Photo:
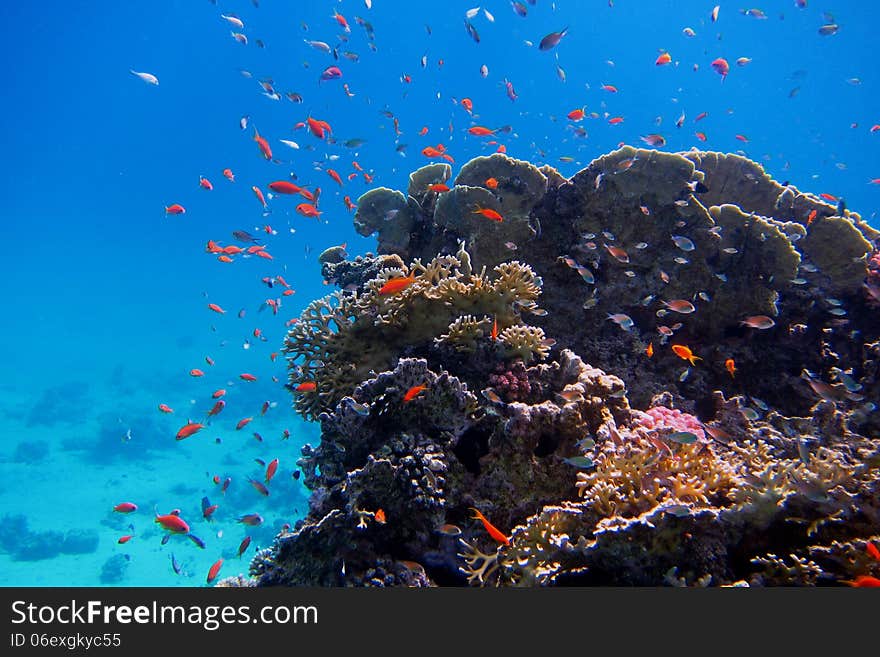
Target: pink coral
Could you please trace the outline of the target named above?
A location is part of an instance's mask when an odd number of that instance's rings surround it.
[[[525,366],[522,361],[517,361],[507,368],[499,365],[495,373],[489,376],[489,384],[506,402],[525,401],[531,392],[531,386]]]
[[[661,430],[665,433],[682,432],[689,432],[697,435],[700,440],[706,440],[705,433],[699,420],[693,415],[663,406],[655,406],[643,412],[634,412],[635,425],[654,431]]]

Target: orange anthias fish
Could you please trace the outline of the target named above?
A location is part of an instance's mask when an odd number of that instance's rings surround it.
[[[179,429],[176,435],[176,440],[182,440],[193,435],[204,427],[204,425],[200,423],[188,423]]]
[[[380,508],[375,511],[374,517],[377,522],[381,524],[386,524],[386,515],[383,509]]]
[[[492,340],[497,340],[499,332],[498,329],[497,318],[493,318],[493,325],[491,331],[491,336]]]
[[[498,529],[488,521],[485,517],[478,509],[471,507],[471,509],[476,514],[472,517],[481,521],[486,530],[493,539],[505,545],[509,545],[511,540]]]
[[[266,139],[259,135],[259,134],[255,127],[255,132],[254,141],[257,142],[259,148],[262,154],[266,160],[272,160],[272,152],[269,144]]]
[[[872,576],[865,575],[861,575],[856,577],[854,581],[841,580],[842,582],[854,587],[876,588],[880,588],[880,579]]]
[[[468,133],[472,135],[479,136],[485,136],[494,135],[497,131],[481,126],[473,126],[468,129]]]
[[[463,98],[460,103],[461,105],[469,114],[472,113],[473,108],[473,104],[471,98]]]
[[[386,295],[395,294],[402,291],[415,282],[415,273],[411,272],[409,276],[405,277],[398,277],[389,279],[378,291],[379,295]]]
[[[682,345],[672,345],[672,350],[678,357],[689,361],[691,365],[695,365],[695,360],[703,360],[701,358],[693,354],[693,353],[689,347]]]
[[[279,465],[279,459],[275,458],[268,464],[265,475],[265,483],[269,483],[276,473]]]
[[[230,182],[234,182],[234,175],[231,169],[227,168],[222,171],[224,177],[226,177]]]
[[[403,398],[403,402],[406,403],[410,402],[427,389],[427,385],[417,385],[412,387],[404,394]]]
[[[646,355],[650,358],[653,356],[654,352],[653,344],[651,341],[645,351]]]
[[[476,208],[472,213],[479,214],[493,221],[502,222],[504,217],[495,210],[487,208],[484,208],[480,206],[476,206]]]
[[[269,183],[268,188],[279,194],[286,194],[291,195],[299,193],[302,188],[289,181],[284,180],[280,180]]]
[[[489,177],[485,182],[485,186],[493,190],[497,188],[498,186],[498,180],[493,177]]]
[[[727,358],[724,363],[726,369],[732,378],[735,378],[735,372],[738,370],[735,366],[735,362],[733,358]]]
[[[441,193],[450,191],[450,188],[446,184],[440,183],[432,184],[427,187],[428,191],[436,193]]]
[[[186,212],[185,208],[181,205],[176,203],[165,207],[165,213],[168,214],[175,214],[173,215],[183,214]]]
[[[304,393],[305,392],[316,392],[316,382],[312,381],[304,381],[295,388],[296,392]]]
[[[300,214],[307,217],[318,218],[322,213],[314,205],[306,203],[302,203],[296,206],[296,211]]]
[[[216,561],[210,568],[207,575],[206,581],[209,585],[217,576],[223,563],[223,559],[221,558]]]
[[[655,65],[659,66],[669,64],[672,60],[671,55],[667,52],[663,52],[655,61]]]
[[[123,502],[113,507],[113,511],[120,513],[131,513],[137,510],[137,505],[133,503],[129,502]]]
[[[172,533],[180,533],[185,534],[189,533],[190,529],[189,525],[178,515],[175,513],[170,513],[165,515],[156,515],[154,522],[160,524],[163,529]]]
[[[579,108],[581,109],[576,109],[571,111],[567,114],[567,118],[575,122],[583,120],[585,116],[585,112],[583,108]]]

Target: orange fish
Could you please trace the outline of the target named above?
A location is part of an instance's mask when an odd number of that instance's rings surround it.
[[[463,98],[461,101],[461,106],[471,115],[473,108],[473,104],[470,98]]]
[[[279,465],[279,459],[275,458],[268,464],[265,475],[265,481],[267,485],[276,473]]]
[[[505,545],[509,545],[511,540],[498,529],[488,521],[485,517],[478,509],[471,507],[471,509],[476,514],[472,517],[481,521],[486,530],[493,539]]]
[[[646,355],[650,358],[653,356],[654,352],[653,344],[651,341],[645,351]]]
[[[322,213],[318,211],[317,207],[311,204],[306,203],[302,203],[296,206],[296,211],[300,214],[307,217],[318,218]]]
[[[329,167],[326,171],[329,176],[342,187],[342,183],[343,185],[340,175],[334,170]]]
[[[194,368],[190,370],[190,375],[194,377],[199,377],[204,376],[204,372],[198,368]]]
[[[866,541],[866,550],[869,555],[876,560],[880,562],[880,550],[870,541]]]
[[[259,135],[259,134],[255,127],[255,135],[253,139],[257,143],[260,150],[266,160],[272,160],[272,152],[269,144],[266,139]]]
[[[160,403],[158,407],[158,408],[161,412],[169,414],[174,412],[172,408],[170,408],[167,404],[161,403]]]
[[[761,330],[765,330],[771,328],[775,325],[775,321],[770,317],[762,315],[761,315],[747,317],[739,323],[742,325]]]
[[[427,385],[417,385],[412,387],[404,394],[403,398],[403,402],[406,403],[410,402],[427,389]]]
[[[729,64],[726,59],[722,58],[717,58],[711,62],[711,66],[718,74],[722,76],[722,82],[728,74],[730,69]]]
[[[415,282],[415,273],[411,272],[409,276],[405,277],[398,277],[389,279],[386,283],[382,285],[378,292],[381,295],[395,294],[402,291]]]
[[[183,214],[186,212],[185,208],[181,205],[176,203],[165,207],[165,214],[171,214],[176,215]]]
[[[203,516],[205,519],[210,521],[213,514],[217,509],[220,505],[215,504],[205,507],[203,510]]]
[[[173,512],[165,515],[156,515],[154,522],[160,524],[163,529],[172,533],[180,533],[185,534],[189,533],[190,529],[189,525],[177,514]]]
[[[210,568],[207,575],[206,582],[209,584],[216,578],[221,568],[223,563],[223,559],[221,558],[216,561]]]
[[[496,131],[490,129],[483,126],[473,126],[468,129],[468,133],[472,135],[479,136],[485,136],[494,135]]]
[[[606,249],[610,255],[620,262],[625,264],[630,262],[628,254],[625,250],[619,247],[611,246],[604,244],[603,245]]]
[[[117,505],[113,507],[113,511],[126,514],[131,513],[137,510],[137,505],[133,503],[129,502],[124,502]]]
[[[669,64],[672,60],[671,55],[667,52],[663,52],[655,61],[655,65],[659,66]]]
[[[864,575],[860,575],[853,581],[841,580],[842,582],[854,587],[880,588],[880,579],[872,576]]]
[[[695,360],[703,360],[701,358],[693,354],[693,353],[689,347],[682,345],[672,345],[672,350],[678,357],[689,361],[691,365],[695,365]]]
[[[239,421],[236,425],[236,430],[240,430],[245,426],[252,421],[253,417],[247,417],[240,420]]]
[[[289,181],[284,180],[280,180],[269,183],[268,188],[279,194],[288,194],[290,195],[299,193],[302,188]]]
[[[211,182],[209,180],[202,176],[199,180],[199,185],[203,188],[209,191],[213,190],[213,186]]]
[[[386,524],[386,517],[385,513],[383,509],[379,508],[374,514],[374,517],[377,522],[381,524]]]
[[[575,122],[583,120],[585,116],[585,112],[583,108],[570,111],[567,115],[567,118]]]
[[[615,116],[617,117],[612,117],[608,119],[608,123],[612,125],[617,125],[624,122],[624,118],[620,116]]]
[[[182,440],[189,437],[193,435],[203,428],[204,428],[204,425],[200,423],[188,423],[179,429],[176,435],[176,440]]]
[[[252,186],[252,190],[256,197],[263,207],[265,209],[267,206],[264,195],[258,186]]]
[[[242,380],[250,382],[253,382],[257,380],[257,377],[249,373],[242,373],[239,375]]]
[[[480,214],[485,217],[493,221],[499,222],[503,222],[503,217],[496,211],[492,209],[487,208],[483,208],[478,205],[474,211],[473,209],[473,213]]]
[[[695,136],[701,141],[705,142],[707,139],[705,133],[701,132],[697,131],[699,132],[695,132]]]
[[[225,178],[226,177],[230,182],[234,182],[234,175],[231,169],[230,168],[226,168],[222,172]]]
[[[213,303],[209,303],[208,306],[209,309],[220,314],[225,314],[226,311],[221,307],[218,305]]]
[[[618,89],[613,85],[607,84],[603,84],[602,86],[601,84],[601,89],[607,91],[611,93],[617,93]]]
[[[447,185],[442,183],[428,185],[427,189],[428,191],[436,193],[448,192],[450,189]]]
[[[207,413],[207,416],[214,416],[220,413],[225,407],[226,403],[222,400],[218,400],[213,406]]]
[[[735,372],[737,369],[735,366],[735,362],[733,358],[727,358],[724,363],[726,369],[732,378],[735,378]]]
[[[497,318],[493,318],[493,325],[491,331],[491,339],[493,340],[497,340],[499,331],[498,330]]]
[[[486,188],[487,187],[494,190],[498,187],[498,181],[496,178],[493,177],[489,178],[485,181]]]
[[[119,544],[124,544],[131,540],[133,537],[133,535],[124,535],[119,538],[117,542]]]
[[[313,381],[304,381],[297,386],[295,390],[297,392],[316,392],[316,383]]]
[[[307,124],[310,131],[314,136],[320,139],[324,139],[328,133],[332,133],[330,126],[327,122],[314,119],[310,117],[307,120]]]
[[[212,393],[212,398],[217,399],[224,396],[226,394],[226,390],[224,389],[218,389]]]

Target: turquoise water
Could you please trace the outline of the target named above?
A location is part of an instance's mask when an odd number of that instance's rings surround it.
[[[307,511],[307,490],[292,475],[301,444],[318,442],[319,430],[292,412],[280,350],[286,324],[311,300],[326,293],[316,255],[343,242],[352,256],[375,248],[375,241],[355,234],[345,202],[378,185],[402,189],[410,172],[428,161],[421,149],[442,143],[458,165],[503,146],[511,156],[555,166],[566,176],[623,142],[641,146],[641,136],[663,134],[666,150],[706,149],[745,152],[777,178],[811,191],[839,196],[876,226],[878,163],[880,88],[870,57],[878,11],[861,2],[809,3],[801,10],[791,0],[765,3],[766,20],[742,13],[739,6],[722,3],[716,23],[709,18],[715,2],[523,2],[529,15],[520,18],[507,2],[485,2],[470,21],[481,37],[477,44],[464,29],[469,3],[409,3],[387,0],[307,3],[182,1],[3,4],[5,78],[2,175],[5,302],[3,306],[0,487],[0,581],[9,585],[202,585],[207,568],[222,556],[224,576],[246,571],[248,556]],[[303,198],[271,197],[266,216],[250,188],[292,178],[300,185],[322,188],[320,221],[295,212]],[[223,263],[204,251],[208,239],[234,245],[233,229],[259,234],[274,260],[253,256]],[[179,508],[206,548],[180,535],[163,544],[153,515]],[[178,442],[174,435],[188,420],[203,421],[218,387],[227,389],[225,409],[195,436]],[[335,141],[318,139],[295,125],[310,116],[330,123]],[[263,480],[264,464],[278,457],[280,466],[265,498],[246,479]],[[254,127],[268,140],[278,163],[265,160],[253,139]],[[544,34],[569,29],[556,47],[543,53],[537,46]],[[288,297],[260,280],[280,274],[296,292]],[[488,138],[467,134],[473,125],[511,129]],[[112,512],[112,506],[130,500],[140,508],[129,516]],[[730,61],[724,81],[709,65],[718,56]],[[210,523],[202,518],[201,498],[219,506]],[[264,516],[260,528],[235,522],[249,512]],[[339,66],[342,79],[318,80],[328,66]],[[267,97],[258,81],[270,79],[280,98]],[[237,548],[246,534],[253,542],[240,562]],[[304,42],[326,41],[339,59]],[[154,74],[159,85],[142,81],[129,70]],[[164,208],[178,202],[187,213],[166,216]],[[351,32],[346,34],[333,15],[334,9],[347,19]],[[669,65],[654,64],[662,48],[672,55]],[[841,27],[825,37],[817,30],[831,21]],[[211,479],[233,478],[225,495]],[[585,107],[585,120],[574,122],[566,114]],[[261,304],[281,298],[278,315]],[[326,174],[328,167],[340,172],[341,187]],[[199,176],[209,178],[214,190],[200,189]],[[248,36],[246,46],[231,36],[231,30]],[[255,419],[239,431],[234,427],[245,416]],[[505,79],[515,88],[516,100],[508,98]],[[241,18],[243,30],[220,14]],[[458,101],[473,101],[473,116]],[[369,184],[353,162],[373,177]],[[229,166],[235,183],[221,174]]]

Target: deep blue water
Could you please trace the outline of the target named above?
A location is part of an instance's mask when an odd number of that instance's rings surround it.
[[[220,556],[228,560],[221,575],[243,572],[256,546],[266,546],[284,522],[292,523],[307,509],[305,488],[291,477],[301,443],[318,441],[318,428],[304,423],[291,411],[282,358],[269,360],[280,348],[286,321],[325,292],[316,257],[326,247],[346,241],[350,254],[366,253],[376,242],[356,235],[342,196],[357,197],[375,185],[405,189],[408,173],[428,161],[420,150],[443,142],[458,167],[475,155],[494,152],[499,144],[466,133],[469,126],[513,127],[496,138],[513,157],[554,165],[567,176],[623,142],[641,146],[640,136],[660,132],[669,151],[697,148],[743,152],[804,191],[833,193],[876,226],[880,137],[880,79],[870,56],[879,10],[864,2],[764,2],[765,20],[743,15],[740,4],[722,3],[717,23],[709,21],[713,1],[537,0],[522,19],[505,0],[482,3],[495,21],[480,13],[471,19],[481,42],[469,38],[463,23],[471,2],[428,3],[393,0],[318,2],[176,0],[157,2],[10,2],[2,4],[4,83],[1,172],[4,287],[0,393],[0,583],[45,585],[201,585],[208,566]],[[298,215],[293,198],[273,198],[266,217],[250,189],[293,174],[308,188],[321,187],[322,222]],[[233,245],[232,229],[255,231],[269,223],[278,235],[264,237],[274,261],[253,257],[224,265],[203,251],[208,238]],[[203,550],[179,536],[163,547],[152,514],[179,508],[208,546]],[[227,406],[208,428],[186,441],[174,441],[177,428],[211,408],[213,389],[227,388]],[[296,291],[275,315],[258,307],[281,292],[260,281],[280,273]],[[263,479],[255,458],[282,463],[267,499],[255,492],[245,478]],[[310,116],[330,122],[337,143],[324,142],[293,126]],[[252,138],[254,126],[270,143],[279,164],[265,161]],[[570,28],[556,48],[542,53],[536,46],[545,33]],[[237,43],[221,13],[241,18],[249,44]],[[265,516],[264,526],[253,530],[234,521],[251,511]],[[201,520],[201,497],[220,505],[211,524]],[[305,38],[338,46],[339,60],[304,43]],[[112,513],[114,503],[136,501],[139,511],[127,517]],[[823,12],[831,12],[840,32],[822,37]],[[266,98],[257,80],[271,78],[281,100]],[[574,123],[565,116],[581,106],[599,116]],[[718,56],[732,66],[724,81],[709,65]],[[346,181],[355,159],[373,178]],[[254,540],[244,560],[236,562],[238,544],[247,533]],[[342,79],[318,82],[322,69],[339,65]],[[234,478],[225,496],[210,479],[215,474]],[[143,83],[129,69],[156,74],[159,86]],[[332,17],[334,9],[347,18],[352,33],[346,35]],[[185,215],[165,216],[165,205],[185,205]],[[342,189],[322,170],[329,166],[343,175]],[[672,64],[654,65],[661,48],[670,51]],[[356,15],[373,25],[375,50]],[[473,101],[473,118],[456,101],[466,97]],[[512,103],[504,89],[507,78],[519,96]],[[199,188],[200,174],[214,183],[212,192]],[[171,553],[184,566],[181,575],[171,570]],[[255,420],[239,432],[235,422],[250,415]],[[227,309],[223,316],[207,309],[209,301]],[[242,371],[259,377],[253,384],[238,379]],[[346,148],[344,140],[366,139],[361,147]],[[303,103],[288,101],[286,92],[301,93]],[[236,176],[233,184],[220,174],[228,166]],[[173,416],[157,411],[160,402],[173,407]],[[383,109],[398,117],[400,136]],[[301,148],[295,151],[277,140],[295,140]],[[125,546],[115,543],[125,533],[135,535]],[[261,417],[263,401],[278,403]]]

